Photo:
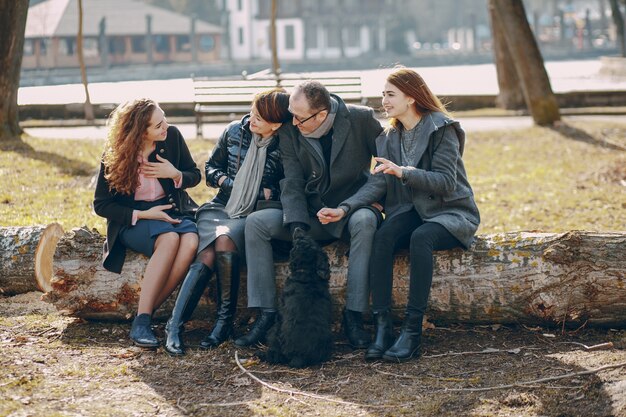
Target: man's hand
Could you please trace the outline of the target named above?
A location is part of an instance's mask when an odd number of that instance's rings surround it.
[[[346,215],[346,211],[341,208],[323,208],[318,211],[317,216],[321,224],[326,224],[340,221]]]

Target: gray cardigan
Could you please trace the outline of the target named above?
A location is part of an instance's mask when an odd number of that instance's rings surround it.
[[[361,188],[358,193],[339,204],[351,212],[357,208],[383,199],[387,218],[414,208],[424,222],[433,222],[441,224],[467,248],[471,245],[475,233],[480,222],[480,217],[466,173],[462,159],[465,141],[465,134],[459,123],[438,112],[426,114],[418,142],[417,157],[419,161],[418,166],[402,166],[402,180],[392,175],[382,174],[371,175],[366,185]],[[390,128],[376,139],[378,155],[401,165],[401,134],[396,128]],[[408,186],[412,204],[402,200],[402,190]]]
[[[282,154],[285,177],[280,184],[283,209],[283,221],[285,225],[296,222],[308,224],[313,221],[318,221],[315,213],[324,207],[337,207],[339,203],[352,196],[367,182],[372,156],[376,155],[376,139],[382,131],[381,125],[375,118],[371,108],[345,104],[337,95],[332,95],[340,104],[333,124],[332,147],[330,159],[330,167],[326,167],[321,149],[309,139],[304,138],[293,124],[285,124],[279,129],[280,149]],[[323,226],[325,230],[335,237],[340,238],[348,216],[341,221]]]

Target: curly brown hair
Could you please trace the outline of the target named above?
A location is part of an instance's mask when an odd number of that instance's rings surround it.
[[[103,162],[105,169],[104,175],[108,182],[109,188],[123,194],[130,195],[134,193],[139,184],[139,179],[137,174],[139,167],[138,157],[141,153],[144,142],[144,135],[149,126],[151,117],[158,105],[154,100],[144,98],[120,104],[111,114],[107,123],[108,129],[103,158]]]

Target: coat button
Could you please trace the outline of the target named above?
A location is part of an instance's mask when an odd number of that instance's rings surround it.
[[[169,203],[173,203],[174,201],[174,199],[173,198],[169,198],[168,202],[169,200]]]
[[[430,200],[434,200],[434,196],[433,195],[429,195],[428,198]]]
[[[165,152],[165,149],[161,148],[163,149],[159,149],[161,150],[158,152],[163,153]]]
[[[176,203],[172,203],[172,207],[175,208],[176,206],[177,208]]]
[[[178,212],[181,211],[177,208],[175,208],[174,211]]]

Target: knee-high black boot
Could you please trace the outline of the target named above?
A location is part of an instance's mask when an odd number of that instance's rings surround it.
[[[422,329],[423,315],[411,315],[407,313],[407,317],[406,317],[402,327],[401,333],[394,343],[382,356],[383,360],[394,362],[404,362],[409,360],[414,357],[419,357],[420,353]]]
[[[200,262],[196,262],[191,265],[187,274],[183,282],[180,287],[172,313],[172,314],[165,327],[166,336],[165,350],[172,355],[184,355],[184,348],[181,336],[183,325],[191,316],[201,297],[207,285],[212,273],[210,268]]]
[[[216,259],[217,297],[217,321],[211,333],[205,340],[201,342],[200,347],[206,349],[216,347],[222,343],[233,334],[233,322],[236,311],[239,285],[240,280],[239,257],[237,252],[216,252]]]
[[[393,325],[391,315],[388,309],[383,312],[373,312],[375,327],[375,338],[368,348],[365,354],[365,360],[375,360],[380,359],[387,350],[394,343],[393,332]]]

